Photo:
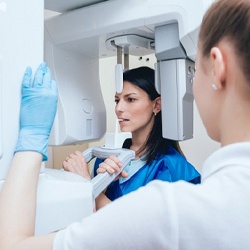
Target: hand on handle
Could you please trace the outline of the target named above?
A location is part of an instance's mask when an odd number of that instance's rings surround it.
[[[89,172],[87,163],[84,157],[80,151],[75,151],[75,152],[70,154],[63,162],[63,169],[66,171],[68,171],[79,175],[83,177],[88,180],[91,180],[91,177]]]
[[[116,172],[119,172],[121,167],[122,167],[122,163],[120,161],[116,156],[112,155],[110,155],[105,161],[100,164],[98,169],[97,170],[97,174],[102,173],[109,172],[107,173],[112,174]],[[128,175],[125,171],[123,171],[114,179],[116,180],[120,178],[121,177],[125,178],[129,176]]]

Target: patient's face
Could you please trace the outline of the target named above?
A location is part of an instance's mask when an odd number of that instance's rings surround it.
[[[125,81],[124,83],[123,90],[121,94],[115,94],[115,100],[116,104],[115,111],[118,118],[121,131],[124,132],[140,133],[146,137],[151,130],[154,120],[154,116],[153,112],[154,102],[149,99],[148,95],[145,91],[129,82]]]

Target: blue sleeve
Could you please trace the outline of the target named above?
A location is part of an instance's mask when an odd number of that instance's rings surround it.
[[[160,180],[170,182],[174,182],[179,180],[183,180],[191,183],[196,184],[200,183],[200,175],[198,171],[178,152],[173,149],[167,155],[163,155],[153,161],[150,165],[146,163],[141,169],[137,172],[127,181],[119,185],[119,181],[112,182],[109,186],[106,192],[107,197],[112,201],[126,194],[136,190],[141,187],[145,185],[153,180]],[[94,167],[96,176],[96,171],[99,165],[103,160],[101,159],[96,159],[95,165]]]
[[[175,162],[175,164],[172,163],[174,162],[168,161],[161,161],[163,162],[159,163],[157,171],[154,179],[156,179],[170,182],[174,182],[180,180],[182,180],[196,184],[200,183],[201,180],[200,175],[198,172],[190,163],[181,161],[180,163]]]
[[[96,158],[94,165],[94,171],[93,169],[94,173],[94,178],[97,174],[97,172],[96,172],[98,168],[100,163],[104,161],[102,160],[104,159]]]
[[[160,159],[156,165],[158,165],[158,169],[156,179],[165,180],[165,181],[169,181],[169,175],[171,176],[171,180],[172,182],[180,180],[182,180],[190,182],[196,184],[200,183],[200,175],[198,171],[185,159],[186,158],[173,149],[171,153],[170,154],[165,156]]]

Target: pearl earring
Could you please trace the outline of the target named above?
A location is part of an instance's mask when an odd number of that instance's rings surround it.
[[[218,90],[218,88],[216,84],[213,84],[211,85],[214,90]]]

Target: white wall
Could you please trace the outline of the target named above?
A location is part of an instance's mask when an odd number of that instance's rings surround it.
[[[0,15],[0,84],[0,180],[4,180],[8,172],[10,164],[12,160],[17,140],[19,128],[19,118],[21,91],[21,83],[24,72],[28,64],[35,71],[38,66],[41,63],[43,56],[43,1],[28,1],[30,0],[18,1],[7,0],[5,1],[0,1],[1,6]]]
[[[196,104],[194,102],[194,135],[193,139],[181,142],[180,144],[183,151],[190,163],[192,163],[197,169],[197,170],[201,171],[202,165],[202,164],[209,155],[220,147],[220,144],[210,139],[207,134],[199,115],[198,112]]]
[[[184,153],[189,161],[200,171],[202,164],[207,157],[214,151],[219,148],[219,144],[211,140],[207,135],[201,120],[198,113],[196,106],[194,102],[194,138],[190,140],[186,141],[180,143]],[[116,57],[109,57],[111,58],[100,59],[100,81],[106,107],[107,111],[107,132],[115,132],[115,120],[116,118],[114,110],[115,104],[114,100],[115,90],[115,86],[114,67],[116,63]],[[139,58],[134,56],[130,56],[130,68],[133,68],[141,66],[145,66],[154,67],[155,59],[154,54],[149,56],[145,56],[140,61]],[[97,146],[104,145],[105,138],[100,139],[102,140],[92,143],[88,144],[91,146]]]

